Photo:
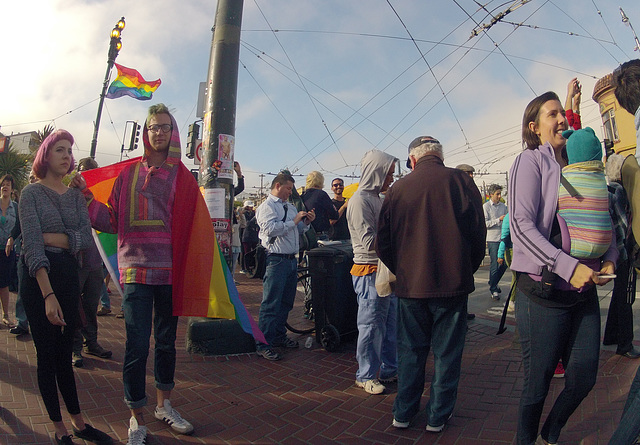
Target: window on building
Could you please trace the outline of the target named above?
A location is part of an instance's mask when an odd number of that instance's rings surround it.
[[[613,142],[614,141],[619,141],[619,136],[615,116],[614,110],[609,108],[602,116],[604,128],[605,130],[606,138]]]

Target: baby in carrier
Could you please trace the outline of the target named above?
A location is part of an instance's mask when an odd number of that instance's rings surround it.
[[[563,168],[559,191],[558,214],[566,223],[570,240],[570,255],[579,259],[593,259],[600,258],[609,248],[611,241],[611,221],[609,211],[609,202],[607,184],[604,172],[604,165],[602,161],[602,145],[592,129],[588,127],[577,131],[569,130],[564,131],[563,135],[567,140],[566,149],[569,165]]]
[[[557,219],[558,228],[549,241],[592,269],[599,270],[600,257],[606,253],[612,242],[612,225],[609,210],[609,196],[602,158],[602,146],[593,129],[587,127],[579,130],[565,130],[562,135],[567,139],[566,148],[568,165],[562,169],[559,192]],[[542,281],[552,286],[556,276],[545,269]],[[559,287],[569,289],[570,285],[562,283]]]

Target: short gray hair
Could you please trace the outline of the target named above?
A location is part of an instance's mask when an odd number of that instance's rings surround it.
[[[435,154],[443,158],[444,158],[442,145],[438,142],[426,142],[422,144],[411,149],[409,155],[414,156],[416,160],[430,154]]]

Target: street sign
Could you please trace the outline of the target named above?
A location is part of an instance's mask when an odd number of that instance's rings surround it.
[[[203,146],[201,138],[197,140],[197,145],[195,154],[194,159],[194,165],[200,165],[202,161],[203,150]]]

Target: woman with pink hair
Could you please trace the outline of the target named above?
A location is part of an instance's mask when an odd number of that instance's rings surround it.
[[[48,136],[42,143],[34,159],[33,170],[38,181],[25,187],[22,193],[19,211],[23,240],[23,247],[19,264],[21,280],[19,290],[31,328],[32,335],[37,354],[37,374],[38,386],[50,419],[54,424],[56,444],[74,444],[62,420],[58,395],[60,391],[71,419],[75,437],[100,444],[111,444],[112,440],[108,435],[85,423],[80,410],[71,359],[74,333],[79,322],[79,303],[80,291],[78,273],[78,255],[93,243],[89,218],[85,199],[79,190],[67,187],[61,180],[74,169],[75,162],[72,154],[73,136],[65,130],[57,130]]]

